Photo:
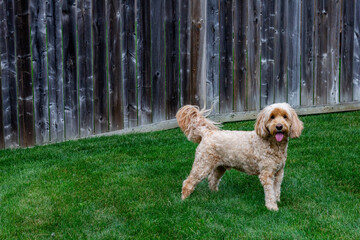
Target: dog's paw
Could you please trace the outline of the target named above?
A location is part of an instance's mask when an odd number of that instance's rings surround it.
[[[277,204],[266,204],[267,209],[271,211],[278,211],[279,210]]]

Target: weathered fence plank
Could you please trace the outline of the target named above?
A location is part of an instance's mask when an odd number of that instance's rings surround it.
[[[63,77],[62,72],[63,68],[62,61],[62,44],[61,21],[61,2],[56,0],[49,0],[47,7],[47,22],[48,44],[48,67],[49,97],[50,137],[52,142],[60,142],[64,140],[64,112],[63,89]]]
[[[206,62],[207,71],[206,80],[206,89],[207,101],[206,104],[209,109],[213,104],[213,113],[219,113],[219,7],[218,0],[207,0],[206,18],[207,22],[206,23]]]
[[[354,44],[354,26],[355,4],[354,0],[347,0],[342,2],[342,32],[341,37],[342,35],[341,44],[341,67],[340,90],[340,102],[349,102],[353,101],[353,78]]]
[[[106,18],[105,14],[106,10],[106,1],[100,1],[92,0],[92,21],[93,43],[93,55],[94,87],[94,95],[93,99],[94,103],[94,133],[100,133],[108,131],[108,107],[107,102],[108,98],[107,89],[107,77],[106,54]]]
[[[151,10],[150,14],[151,22],[151,63],[152,91],[152,109],[153,117],[152,121],[157,122],[165,120],[165,60],[164,53],[165,49],[164,38],[164,8],[165,0],[151,0],[150,3]]]
[[[360,101],[360,0],[355,0],[355,10],[354,31],[354,53],[353,72],[353,100],[356,101]]]
[[[313,0],[302,0],[302,9],[301,20],[302,24],[301,33],[301,86],[301,106],[312,106],[314,103],[314,77],[313,75],[314,61],[314,9],[315,5]]]
[[[248,83],[247,92],[247,110],[258,110],[260,107],[260,9],[260,0],[254,1],[248,1],[248,29],[247,33],[248,37],[248,59],[247,78],[248,78],[247,85]]]
[[[94,119],[93,108],[93,83],[92,60],[92,53],[91,10],[91,0],[77,0],[77,23],[78,55],[78,79],[79,87],[78,85],[79,105],[79,120],[80,136],[85,137],[89,136],[93,134]]]
[[[30,9],[28,0],[16,0],[14,3],[15,29],[15,33],[16,39],[15,43],[16,47],[16,58],[18,90],[18,99],[19,121],[20,146],[24,147],[33,146],[35,143],[34,116],[33,101],[32,82],[31,73],[31,60],[30,37]]]
[[[138,82],[138,121],[139,125],[144,125],[152,123],[151,94],[151,42],[150,21],[151,23],[150,14],[150,1],[146,0],[137,0],[137,60],[138,74],[137,78]]]
[[[0,67],[0,149],[4,149],[5,148],[4,135],[3,115],[3,104],[1,86],[2,88],[2,75],[1,64]],[[0,4],[0,8],[2,6],[1,2]],[[0,22],[1,20],[1,13],[0,15]],[[1,54],[0,56],[0,63],[1,61]],[[0,27],[2,27],[1,25],[0,23]]]
[[[246,34],[248,21],[248,1],[234,1],[234,56],[234,111],[236,112],[245,111],[247,107],[246,106],[246,69],[246,65],[247,43],[246,45],[247,38]]]
[[[205,1],[197,0],[193,0],[190,5],[192,22],[191,23],[191,52],[190,61],[191,59],[190,68],[191,68],[190,81],[191,81],[190,86],[191,103],[198,106],[203,107],[206,102],[206,60],[205,53],[206,23],[206,10]]]
[[[124,93],[125,127],[130,127],[137,126],[137,116],[136,81],[136,46],[135,18],[135,1],[131,0],[121,0],[122,8],[122,41],[123,47],[122,51],[123,57],[123,71]]]
[[[316,58],[315,67],[316,71],[315,76],[315,88],[314,92],[316,104],[334,104],[338,102],[339,58],[339,42],[340,20],[340,11],[341,9],[339,1],[322,1],[318,0],[316,3],[315,33],[315,52]]]
[[[273,79],[274,87],[274,102],[286,102],[287,98],[287,61],[288,51],[287,47],[289,43],[287,37],[288,32],[289,34],[288,23],[288,1],[275,0],[275,20],[274,25],[275,29],[274,42],[274,75]]]
[[[109,0],[107,8],[107,12],[109,27],[108,37],[109,55],[109,119],[109,130],[112,131],[122,129],[124,128],[124,119],[123,96],[122,67],[121,65],[122,61],[121,36],[121,6],[119,1],[115,0]]]
[[[287,68],[288,77],[287,75],[288,83],[288,92],[287,101],[291,106],[296,107],[300,106],[300,25],[301,5],[301,1],[295,0],[288,0],[288,8],[287,12],[292,12],[288,14],[288,46],[287,44],[288,50],[288,64]]]
[[[14,21],[13,2],[10,0],[2,0],[0,3],[0,52],[1,56],[2,80],[1,84],[3,115],[2,121],[4,126],[4,134],[5,148],[17,147],[19,143],[18,126],[17,90],[16,77],[15,47],[14,26]]]
[[[176,0],[166,0],[165,3],[165,47],[165,51],[166,81],[166,119],[171,119],[175,118],[176,113],[179,107],[179,77],[178,79],[179,71],[179,31],[178,27],[179,11],[179,6]]]
[[[48,91],[47,68],[47,53],[46,30],[46,2],[39,0],[30,1],[31,25],[31,36],[32,58],[33,73],[34,95],[35,130],[37,144],[41,144],[49,142],[50,138],[49,133],[49,123],[48,100]]]
[[[179,0],[180,8],[180,64],[180,70],[181,92],[181,105],[191,104],[190,93],[190,64],[191,60],[190,59],[191,33],[190,29],[191,27],[191,23],[190,0]],[[209,0],[209,5],[210,5],[213,0]]]
[[[274,41],[275,33],[274,29],[275,17],[275,4],[274,0],[265,1],[265,0],[261,2],[261,50],[261,106],[262,108],[274,102]]]
[[[232,63],[233,63],[232,58],[233,30],[232,19],[232,0],[220,0],[219,14],[220,20],[219,19],[220,28],[219,32],[220,38],[220,54],[219,85],[220,113],[228,113],[233,111],[233,86]]]
[[[78,103],[77,69],[76,38],[76,0],[64,0],[62,7],[63,50],[64,72],[63,74],[64,78],[64,105],[65,135],[66,139],[75,139],[79,137]]]

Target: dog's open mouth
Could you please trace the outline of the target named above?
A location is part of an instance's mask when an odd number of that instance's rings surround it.
[[[280,132],[277,132],[275,136],[276,140],[276,141],[281,142],[282,141],[284,137],[284,133]]]

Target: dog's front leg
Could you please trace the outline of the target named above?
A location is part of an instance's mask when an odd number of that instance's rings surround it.
[[[277,203],[278,202],[280,202],[281,186],[283,180],[284,174],[284,168],[281,169],[277,172],[275,176],[274,187],[275,195]]]
[[[265,203],[266,207],[270,210],[278,211],[278,207],[276,201],[275,193],[274,188],[274,175],[272,172],[266,171],[261,171],[259,178],[264,188],[265,198]]]

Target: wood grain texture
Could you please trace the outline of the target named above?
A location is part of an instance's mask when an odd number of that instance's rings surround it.
[[[274,41],[275,33],[274,29],[275,17],[275,1],[271,0],[267,1],[266,0],[261,2],[261,34],[260,32],[261,38],[261,106],[262,108],[273,103],[274,103],[274,48]]]
[[[287,101],[291,106],[296,107],[300,106],[300,24],[301,6],[301,2],[296,0],[288,0],[288,12],[291,12],[291,14],[288,14],[288,46],[287,44],[288,52],[287,79],[288,83],[288,88]]]
[[[64,89],[64,102],[65,138],[68,139],[75,139],[79,137],[78,94],[77,63],[77,54],[76,47],[77,43],[76,38],[76,0],[64,0],[62,7],[62,23],[63,45],[63,49]]]
[[[342,31],[341,38],[342,36],[341,43],[341,66],[340,89],[340,102],[349,102],[353,101],[353,72],[354,50],[354,27],[355,5],[355,0],[347,0],[342,2]]]
[[[30,2],[31,39],[33,76],[34,92],[34,103],[35,125],[36,144],[41,144],[49,142],[50,138],[49,125],[48,98],[48,90],[47,67],[47,52],[46,29],[46,5],[44,1],[36,0]]]
[[[14,19],[13,8],[13,2],[10,0],[4,0],[0,2],[0,47],[2,75],[1,83],[3,114],[2,122],[4,126],[4,136],[5,148],[11,148],[19,146],[18,123],[17,94],[16,72],[15,51]]]
[[[274,44],[274,75],[273,79],[274,87],[274,102],[287,102],[287,73],[288,53],[288,49],[287,47],[289,43],[288,40],[287,35],[289,32],[288,25],[288,21],[287,21],[289,13],[288,5],[288,1],[275,0],[275,20],[274,25],[275,29]]]
[[[207,21],[206,22],[206,66],[207,70],[206,81],[206,90],[207,100],[206,105],[209,109],[213,104],[213,113],[219,113],[219,41],[220,43],[219,34],[219,7],[218,0],[208,0],[207,2],[206,17]]]
[[[171,119],[175,118],[176,113],[179,107],[179,43],[179,31],[178,27],[179,11],[179,6],[176,0],[166,0],[165,3],[165,47],[165,58],[166,70],[165,68],[166,76],[166,119]]]
[[[341,9],[339,1],[323,1],[317,0],[316,5],[315,32],[315,54],[316,60],[315,65],[316,73],[315,71],[314,98],[315,104],[334,104],[338,102],[339,68],[339,49],[340,15],[340,11]]]
[[[181,95],[180,99],[181,105],[185,105],[191,103],[190,91],[187,90],[190,89],[190,58],[191,36],[191,13],[190,4],[191,0],[179,0],[180,8],[180,64],[180,69]],[[210,0],[209,6],[213,0]]]
[[[228,113],[233,111],[233,84],[232,63],[233,65],[232,56],[233,33],[232,16],[232,0],[220,0],[219,14],[220,21],[219,19],[220,28],[219,26],[220,44],[220,58],[219,81],[219,91],[220,109],[220,113]]]
[[[138,121],[139,125],[151,124],[152,120],[152,114],[151,103],[152,99],[151,76],[151,34],[150,27],[151,29],[150,21],[151,23],[150,14],[150,1],[146,0],[137,0],[137,61],[138,73],[137,77],[138,85]]]
[[[31,60],[30,37],[30,12],[29,1],[25,0],[16,0],[14,3],[15,29],[15,33],[16,39],[15,43],[16,49],[16,63],[17,71],[18,95],[19,133],[19,142],[21,147],[35,146],[34,112],[33,105],[33,89],[31,74]]]
[[[106,9],[106,1],[100,1],[92,0],[92,21],[93,43],[93,61],[94,83],[94,133],[100,133],[108,131],[108,107],[107,100],[108,102],[107,83],[106,48],[106,17],[105,13]]]
[[[354,50],[353,69],[353,100],[356,101],[360,101],[360,0],[355,0],[355,10],[354,31]]]
[[[247,110],[256,110],[260,109],[260,9],[260,0],[254,1],[248,1],[248,32],[247,30],[248,37],[248,62],[247,75],[248,79],[247,96]]]
[[[0,149],[4,149],[5,148],[4,133],[3,116],[3,106],[2,93],[1,88],[2,90],[2,73],[1,64],[0,66]],[[1,54],[0,56],[0,63],[1,61]],[[2,6],[0,2],[0,7]],[[0,15],[0,20],[1,18],[1,13]],[[0,26],[1,28],[1,24]]]
[[[79,113],[79,123],[80,137],[86,137],[92,135],[94,130],[93,128],[94,124],[93,101],[93,80],[92,57],[92,43],[91,10],[91,0],[77,0],[77,24],[78,56],[77,60],[78,64],[78,77]]]
[[[151,24],[151,66],[152,88],[152,122],[156,122],[160,121],[165,120],[165,80],[165,50],[164,27],[164,0],[151,0],[150,3],[151,10],[150,14]]]
[[[124,118],[123,95],[122,63],[121,34],[121,6],[118,0],[109,0],[107,8],[107,12],[109,27],[108,37],[109,55],[109,122],[109,130],[111,131],[118,130],[124,128]]]
[[[48,45],[48,67],[49,97],[49,106],[50,136],[51,142],[60,142],[64,140],[64,110],[63,87],[63,75],[62,52],[62,43],[61,20],[62,16],[61,11],[61,2],[56,0],[50,0],[47,5],[47,23]]]
[[[126,127],[130,127],[137,126],[137,115],[136,80],[136,43],[135,20],[135,1],[131,0],[121,0],[122,9],[122,26],[121,24],[122,32],[122,42],[123,46],[122,53],[123,68],[122,70],[123,74],[124,88],[124,108],[125,112],[124,125]]]
[[[310,106],[314,104],[314,50],[314,20],[315,5],[313,0],[302,0],[302,9],[301,20],[302,24],[301,29],[301,87],[301,106]]]
[[[191,11],[191,40],[190,65],[191,69],[190,76],[190,103],[198,106],[203,107],[206,101],[206,58],[205,41],[206,33],[205,35],[206,27],[206,12],[205,1],[197,0],[193,0],[190,5]]]
[[[246,102],[246,93],[247,81],[246,77],[247,43],[247,38],[246,34],[248,22],[248,1],[234,1],[234,17],[233,21],[234,23],[234,111],[237,112],[244,111],[247,109]]]

